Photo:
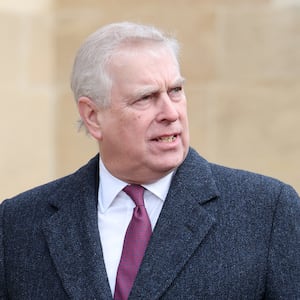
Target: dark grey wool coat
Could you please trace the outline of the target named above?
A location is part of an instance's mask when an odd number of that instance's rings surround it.
[[[189,154],[174,176],[169,192],[129,298],[146,300],[165,299],[212,299],[217,300],[228,299],[232,300],[255,299],[300,299],[300,199],[292,188],[276,180],[252,173],[227,168],[209,163],[197,154],[194,150],[190,149]],[[63,299],[89,300],[94,299],[112,299],[104,265],[97,223],[98,157],[96,157],[72,175],[26,192],[4,202],[0,207],[0,299],[24,300]]]

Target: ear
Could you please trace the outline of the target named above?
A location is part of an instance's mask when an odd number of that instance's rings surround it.
[[[80,97],[78,100],[78,110],[82,120],[86,128],[91,135],[97,140],[101,140],[102,136],[101,125],[100,127],[99,109],[98,105],[93,101],[90,99],[86,97]]]

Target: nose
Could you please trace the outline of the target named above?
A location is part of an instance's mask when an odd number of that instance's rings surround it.
[[[160,122],[174,122],[178,119],[179,115],[178,110],[177,112],[176,102],[172,101],[167,93],[162,93],[158,102],[158,106],[157,121]]]

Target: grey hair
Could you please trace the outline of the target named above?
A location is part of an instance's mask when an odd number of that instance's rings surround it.
[[[168,35],[156,28],[151,26],[127,22],[114,23],[104,26],[93,33],[86,39],[77,52],[74,63],[71,78],[71,86],[76,103],[80,97],[88,97],[100,106],[105,107],[109,106],[110,102],[110,93],[112,85],[112,81],[107,70],[107,66],[111,57],[118,51],[123,43],[128,42],[134,42],[138,41],[145,42],[147,41],[158,42],[167,47],[171,50],[178,61],[179,51],[179,45],[176,39]]]

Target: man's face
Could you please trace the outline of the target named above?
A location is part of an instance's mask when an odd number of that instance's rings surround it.
[[[112,79],[111,102],[110,107],[99,111],[98,116],[101,130],[100,153],[103,161],[108,170],[119,179],[132,183],[150,183],[164,176],[181,164],[188,152],[189,140],[188,124],[185,95],[183,89],[183,79],[180,74],[178,63],[170,50],[161,47],[150,45],[150,50],[144,45],[137,49],[124,49],[113,56],[109,71]]]

